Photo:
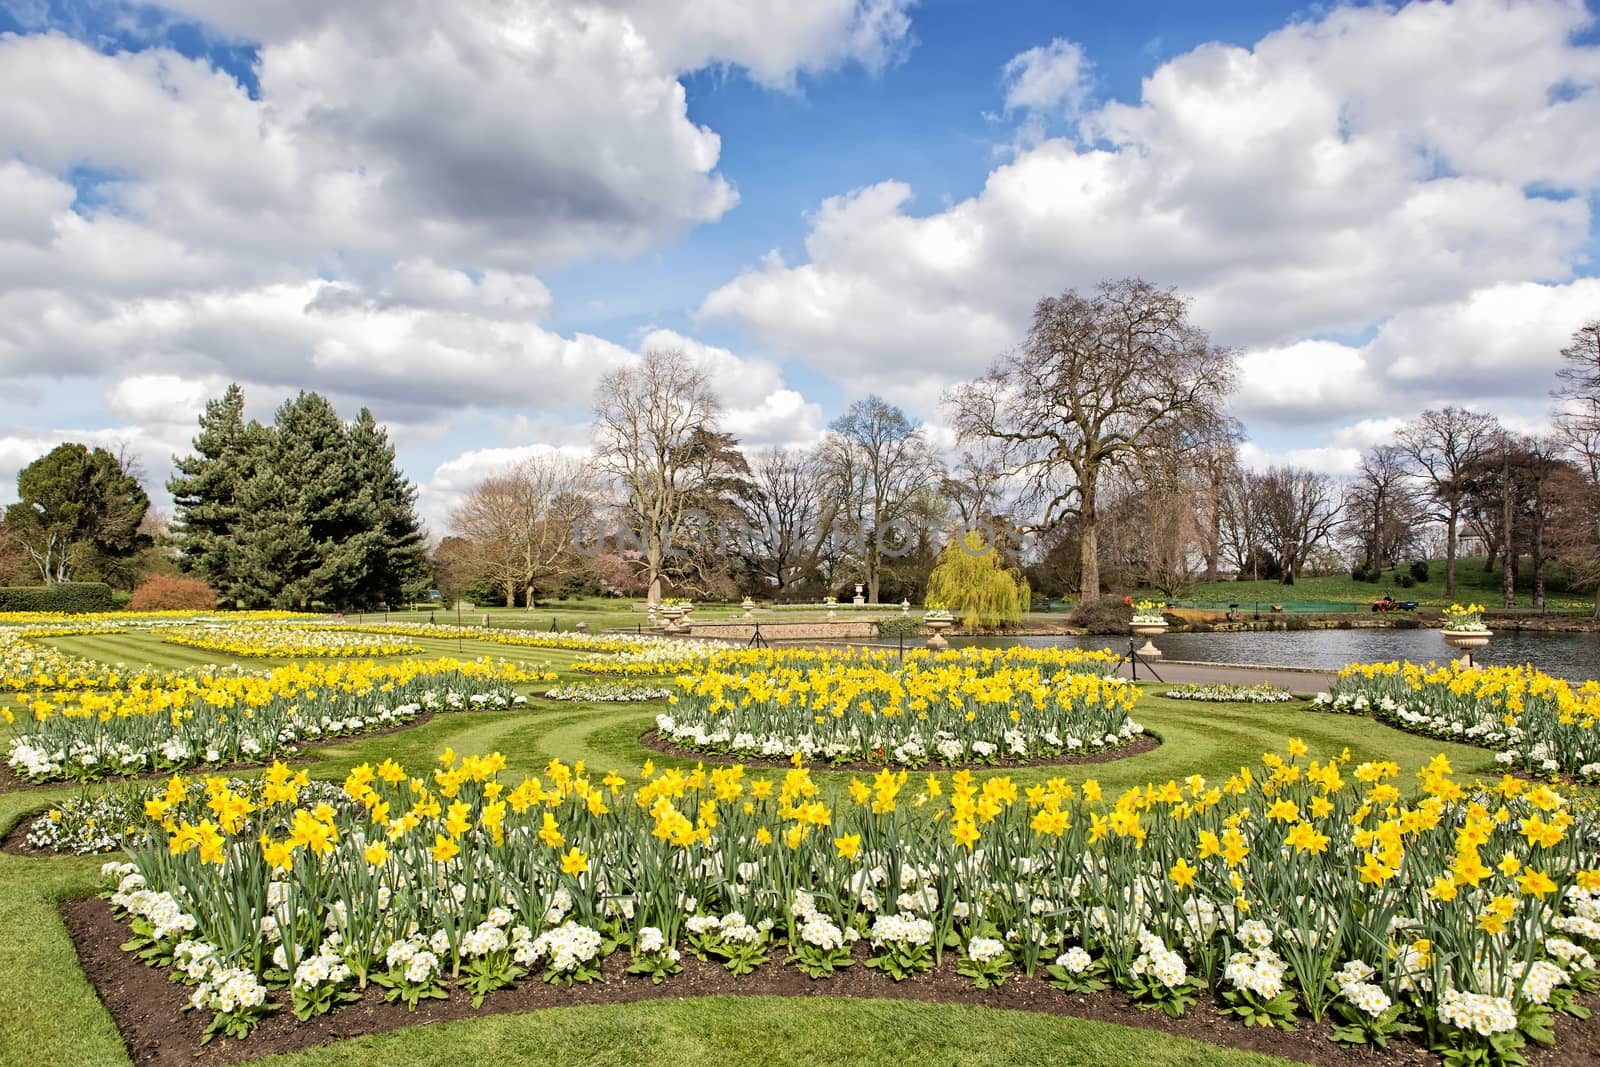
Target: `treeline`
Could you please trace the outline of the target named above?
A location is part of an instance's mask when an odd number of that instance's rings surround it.
[[[190,454],[178,458],[168,486],[176,511],[169,522],[152,508],[136,464],[101,448],[64,443],[22,470],[18,479],[19,502],[6,508],[0,566],[6,581],[59,587],[97,581],[125,591],[180,572],[204,583],[222,606],[242,608],[367,609],[405,601],[428,590],[433,574],[415,507],[416,489],[397,470],[393,446],[367,409],[345,424],[325,397],[305,392],[281,405],[270,425],[243,419],[244,395],[233,385],[221,397],[207,404]],[[193,599],[196,591],[168,582],[161,596]]]
[[[454,590],[478,589],[511,604],[560,588],[596,588],[629,595],[681,594],[732,598],[745,593],[799,600],[850,596],[857,584],[868,601],[920,600],[942,547],[959,531],[976,531],[1006,572],[1017,572],[1012,587],[1097,597],[1102,589],[1103,513],[1122,485],[1160,477],[1165,488],[1190,461],[1239,436],[1222,409],[1233,381],[1233,358],[1190,322],[1183,298],[1138,279],[1123,279],[1085,295],[1069,292],[1041,301],[1024,344],[945,400],[961,439],[954,450],[936,449],[926,429],[884,399],[872,395],[849,406],[814,448],[743,450],[720,422],[721,406],[704,373],[681,351],[657,351],[605,378],[596,393],[593,458],[583,461],[541,456],[482,483],[457,508],[437,557],[442,582]]]
[[[1424,412],[1364,456],[1358,473],[1346,480],[1291,464],[1254,470],[1240,460],[1243,430],[1225,411],[1235,378],[1234,358],[1190,321],[1183,297],[1134,278],[1040,300],[1028,335],[982,377],[951,390],[943,401],[958,439],[937,450],[925,429],[878,396],[855,402],[814,448],[744,450],[722,425],[720,403],[703,373],[681,352],[656,352],[607,378],[596,393],[594,454],[581,460],[546,454],[483,482],[457,508],[436,557],[441,584],[512,605],[562,589],[635,595],[848,597],[859,583],[867,600],[919,599],[942,544],[957,530],[977,530],[1035,593],[1092,600],[1108,590],[1151,589],[1176,597],[1199,583],[1231,578],[1295,582],[1299,577],[1345,573],[1367,578],[1429,558],[1444,557],[1448,595],[1454,595],[1463,543],[1503,575],[1508,606],[1529,562],[1536,608],[1557,571],[1569,590],[1594,590],[1600,579],[1600,323],[1583,326],[1565,351],[1552,434],[1531,437],[1508,431],[1493,415],[1452,407]]]
[[[1528,560],[1536,608],[1555,574],[1572,591],[1600,585],[1600,321],[1582,326],[1564,351],[1550,434],[1518,435],[1488,414],[1452,407],[1422,413],[1368,453],[1348,480],[1291,465],[1256,470],[1241,462],[1242,428],[1227,414],[1236,361],[1191,321],[1182,296],[1134,277],[1040,300],[1027,334],[980,377],[950,390],[942,400],[955,440],[940,438],[877,395],[855,401],[810,449],[744,448],[724,423],[722,405],[703,369],[682,351],[654,351],[603,378],[594,395],[593,442],[581,458],[548,451],[482,481],[451,512],[448,532],[429,558],[415,510],[416,488],[396,469],[394,449],[368,410],[346,424],[322,396],[306,392],[280,406],[270,426],[245,420],[237,386],[206,406],[190,455],[178,458],[170,484],[176,512],[166,529],[126,458],[80,444],[62,445],[24,470],[0,540],[0,577],[48,583],[95,579],[126,589],[149,573],[177,569],[204,581],[225,606],[339,609],[402,603],[429,589],[517,606],[559,592],[811,601],[860,593],[867,601],[923,600],[942,549],[968,530],[993,558],[983,573],[1014,590],[1091,602],[1108,590],[1152,589],[1176,597],[1197,583],[1233,577],[1293,583],[1304,576],[1345,572],[1368,578],[1423,558],[1445,557],[1447,594],[1454,595],[1463,545],[1500,573],[1509,607]]]

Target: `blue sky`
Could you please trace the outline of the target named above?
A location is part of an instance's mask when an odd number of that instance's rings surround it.
[[[649,343],[687,346],[715,372],[733,425],[750,444],[805,444],[853,397],[881,391],[945,436],[938,395],[1018,339],[1039,296],[1133,272],[1191,295],[1196,320],[1241,354],[1236,410],[1250,431],[1249,462],[1299,462],[1336,473],[1423,405],[1490,405],[1520,428],[1540,426],[1560,339],[1600,309],[1593,213],[1600,177],[1600,62],[1594,11],[1577,0],[1353,5],[857,0],[711,0],[682,11],[645,0],[424,3],[419,0],[174,0],[168,5],[10,0],[0,13],[0,359],[0,493],[25,461],[64,436],[128,445],[158,482],[206,396],[239,379],[259,417],[298,387],[328,391],[348,413],[365,403],[390,425],[435,527],[471,480],[538,448],[583,449],[586,400],[597,376]]]

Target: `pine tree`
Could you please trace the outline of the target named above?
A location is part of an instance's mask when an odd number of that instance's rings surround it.
[[[362,488],[350,456],[345,427],[328,401],[319,394],[302,392],[279,407],[266,449],[242,490],[243,514],[237,528],[241,571],[248,581],[244,599],[251,605],[301,609],[345,607],[364,576],[364,560],[373,551],[370,542],[380,535],[363,524]]]
[[[366,576],[353,600],[355,606],[368,608],[399,603],[424,588],[431,576],[424,536],[416,512],[416,487],[398,471],[394,446],[389,442],[386,431],[378,424],[370,411],[364,407],[348,431],[353,465],[361,485],[367,527],[380,533],[373,558],[366,563]]]
[[[257,423],[246,424],[243,418],[244,396],[238,384],[231,384],[220,399],[209,401],[199,420],[199,432],[193,439],[194,454],[174,459],[175,472],[166,485],[174,500],[175,513],[169,534],[181,552],[181,568],[199,574],[227,604],[239,595],[241,579],[234,533],[241,514],[241,491],[264,442],[264,431]]]
[[[175,461],[177,472],[169,483],[177,506],[176,538],[188,568],[203,575],[226,603],[245,608],[369,608],[401,602],[407,591],[419,589],[429,578],[425,544],[415,510],[416,489],[396,468],[394,447],[368,410],[347,426],[324,396],[304,392],[280,406],[270,427],[243,421],[243,393],[232,385],[222,398],[208,404],[194,442],[195,454]]]

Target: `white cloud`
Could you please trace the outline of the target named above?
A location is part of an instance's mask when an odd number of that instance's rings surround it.
[[[73,377],[98,385],[109,421],[191,422],[198,402],[236,379],[269,396],[309,387],[431,432],[462,411],[585,409],[597,377],[635,354],[610,340],[541,327],[554,301],[536,272],[577,257],[628,254],[724,215],[738,196],[718,171],[719,136],[689,119],[681,74],[710,65],[736,65],[762,84],[792,89],[798,78],[854,62],[878,70],[911,44],[906,0],[719,0],[682,9],[640,0],[469,0],[442,6],[414,0],[288,0],[270,5],[229,0],[169,0],[165,15],[256,46],[255,94],[217,66],[159,47],[109,53],[58,32],[0,36],[0,373],[18,397],[23,384]],[[815,406],[794,400],[776,367],[717,350],[719,373],[751,434],[771,437],[821,419]]]
[[[676,70],[692,70],[716,63],[741,66],[756,82],[778,88],[793,88],[798,73],[822,73],[854,61],[874,72],[897,60],[911,44],[909,10],[915,0],[700,0],[691,4],[662,3],[658,0],[601,0],[605,5],[627,13]]]
[[[1092,87],[1090,72],[1092,66],[1080,45],[1063,38],[1055,38],[1047,45],[1034,47],[1016,55],[1003,67],[1004,105],[1007,111],[1035,111],[1076,113],[1084,103]]]
[[[163,374],[127,377],[114,383],[105,393],[104,406],[109,413],[140,425],[194,427],[208,400],[221,394],[227,384],[220,379],[195,379]]]
[[[662,3],[657,0],[594,0],[589,11],[623,17],[671,71],[689,71],[715,64],[739,66],[761,85],[792,87],[796,74],[825,72],[854,61],[876,71],[894,59],[910,44],[910,0],[700,0],[693,4]],[[417,22],[439,17],[440,7],[417,0],[276,0],[271,4],[248,0],[167,0],[165,7],[187,14],[240,39],[279,43],[316,33],[329,24],[370,23],[388,19]],[[497,5],[510,25],[563,5],[536,0]]]
[[[707,295],[703,315],[740,324],[765,345],[812,361],[856,388],[887,367],[948,381],[976,373],[1022,336],[1038,297],[1133,273],[1192,295],[1194,317],[1222,343],[1247,347],[1274,374],[1248,373],[1245,398],[1255,412],[1289,419],[1326,396],[1350,410],[1389,400],[1358,379],[1356,357],[1343,355],[1340,374],[1319,361],[1338,350],[1305,339],[1366,331],[1391,318],[1511,284],[1554,285],[1570,278],[1590,235],[1588,199],[1539,196],[1531,185],[1600,191],[1600,49],[1572,41],[1589,19],[1581,4],[1556,0],[1510,5],[1491,0],[1453,3],[1339,9],[1270,34],[1250,49],[1208,44],[1164,63],[1145,80],[1138,103],[1109,103],[1081,117],[1088,144],[1047,139],[992,170],[981,193],[928,215],[909,213],[910,186],[890,180],[824,201],[813,220],[804,262],[790,265],[773,256]]]
[[[1307,469],[1339,479],[1344,479],[1354,475],[1360,464],[1363,449],[1341,445],[1312,446],[1279,450],[1265,448],[1254,442],[1246,441],[1239,448],[1239,461],[1248,470],[1263,471],[1275,466],[1292,466]]]
[[[1511,424],[1543,429],[1562,349],[1575,327],[1592,317],[1600,302],[1600,279],[1582,278],[1565,284],[1509,283],[1472,291],[1459,299],[1402,311],[1385,322],[1366,343],[1358,345],[1326,341],[1305,341],[1282,347],[1247,350],[1240,357],[1240,388],[1234,402],[1235,410],[1246,422],[1267,421],[1290,426],[1313,427],[1365,412],[1380,412],[1392,418],[1408,417],[1425,408],[1455,403],[1491,410]]]

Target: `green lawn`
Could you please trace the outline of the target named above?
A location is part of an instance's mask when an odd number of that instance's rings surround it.
[[[562,1063],[814,1063],[1213,1064],[1234,1066],[1279,1062],[1107,1024],[964,1007],[836,999],[785,1000],[741,997],[570,1009],[436,1025],[365,1038],[282,1058],[284,1062],[317,1064],[363,1059],[395,1066],[526,1058]],[[82,973],[56,910],[57,901],[93,893],[101,858],[27,858],[0,853],[0,1066],[72,1067],[130,1062],[115,1029]],[[1367,719],[1310,712],[1302,704],[1270,706],[1215,705],[1178,702],[1146,693],[1133,714],[1164,743],[1152,752],[1110,763],[1012,772],[1022,785],[1060,774],[1075,782],[1095,776],[1108,791],[1197,772],[1221,778],[1292,735],[1304,738],[1314,754],[1332,754],[1348,746],[1355,758],[1396,759],[1409,775],[1436,752],[1445,751],[1460,773],[1496,773],[1488,751],[1413,737]],[[401,733],[331,745],[315,751],[314,776],[338,779],[357,763],[392,756],[411,766],[429,763],[448,745],[459,753],[501,751],[514,772],[538,771],[552,756],[634,776],[648,753],[637,740],[653,723],[656,706],[559,704],[536,699],[523,711],[446,714]],[[176,666],[209,660],[203,653],[162,644],[144,635],[56,639],[62,650],[118,661]],[[0,833],[74,790],[73,786],[0,793]],[[573,655],[468,642],[461,651],[570,664]],[[818,772],[831,791],[843,790],[849,774]]]
[[[1362,611],[1368,611],[1372,602],[1387,593],[1399,600],[1417,600],[1424,610],[1438,611],[1451,602],[1445,595],[1445,567],[1443,559],[1431,562],[1429,581],[1405,588],[1398,583],[1396,575],[1409,573],[1404,566],[1399,572],[1385,571],[1378,583],[1355,582],[1348,573],[1333,576],[1300,578],[1290,587],[1275,581],[1228,581],[1197,584],[1177,600],[1182,603],[1196,602],[1225,605],[1234,601],[1244,605],[1318,601],[1347,603]],[[1502,605],[1502,575],[1499,569],[1487,573],[1483,568],[1483,557],[1465,557],[1457,561],[1457,601],[1485,604],[1493,611]],[[1591,613],[1595,603],[1593,595],[1549,592],[1546,598],[1548,611]],[[1519,608],[1532,609],[1532,566],[1526,558],[1521,564],[1517,600]]]

